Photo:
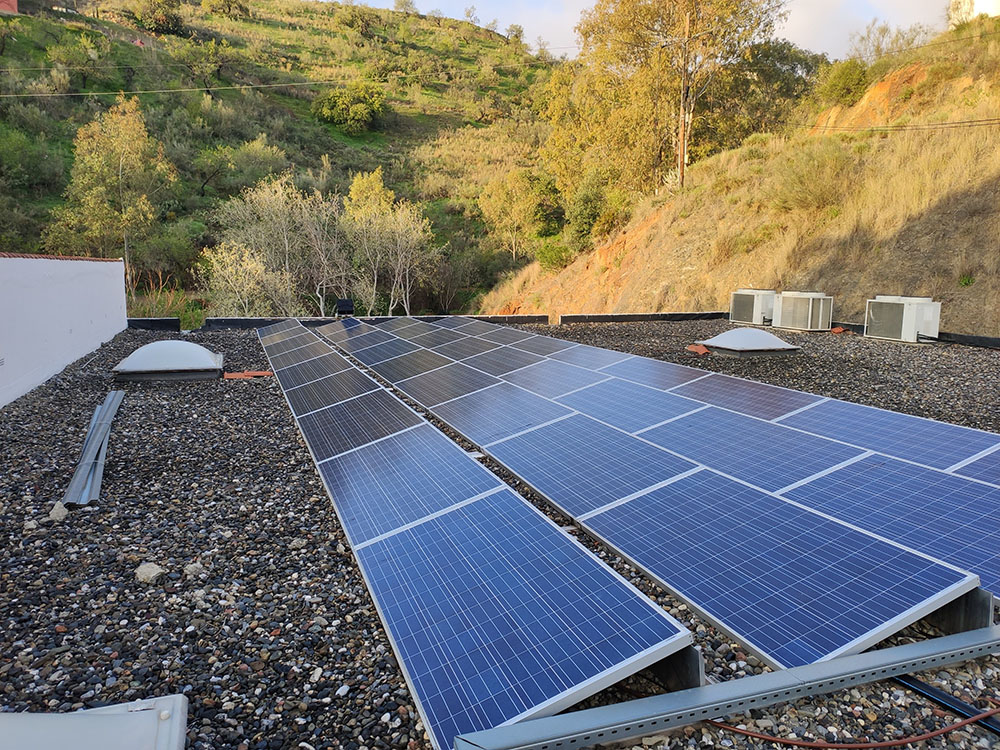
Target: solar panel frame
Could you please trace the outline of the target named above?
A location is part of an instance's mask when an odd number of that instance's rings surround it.
[[[465,339],[470,338],[459,332],[446,329],[437,329],[419,335],[409,340],[418,345],[430,349],[439,346],[459,342]]]
[[[597,370],[633,356],[626,353],[580,344],[580,345],[552,353],[551,358],[586,368]]]
[[[695,380],[706,377],[711,373],[693,368],[650,358],[634,356],[602,368],[602,372],[636,383],[661,390],[670,390],[676,387]]]
[[[352,367],[340,354],[332,351],[330,353],[298,364],[289,366],[285,368],[275,369],[275,374],[283,390],[287,390]]]
[[[415,351],[371,365],[372,369],[388,381],[395,384],[402,380],[451,364],[453,361],[441,355],[426,349],[419,349]]]
[[[554,399],[565,394],[606,380],[610,377],[596,371],[549,359],[537,363],[500,376],[505,380],[543,397]]]
[[[954,470],[954,473],[970,478],[1000,486],[1000,450],[995,450]]]
[[[333,351],[331,347],[326,343],[317,338],[313,342],[296,348],[284,353],[271,356],[269,358],[274,369],[281,369],[313,359]]]
[[[284,391],[292,412],[297,417],[355,397],[380,388],[379,384],[358,370],[350,368]]]
[[[500,376],[520,368],[543,361],[543,357],[506,346],[501,346],[479,355],[465,359],[464,363],[495,376]]]
[[[704,468],[588,518],[582,525],[662,586],[776,668],[794,667],[864,650],[976,587],[976,577],[814,513]],[[785,615],[768,618],[764,613],[781,609],[768,604],[769,600],[795,601],[794,609],[784,605]],[[716,566],[711,577],[704,572],[707,560]]]
[[[383,389],[379,389],[300,417],[298,423],[317,463],[321,462],[339,454],[420,424],[423,420],[418,414]]]
[[[257,329],[258,336],[261,338],[274,333],[298,327],[302,324],[296,319],[292,318],[288,318],[275,323]]]
[[[495,330],[477,335],[485,340],[508,345],[534,337],[534,334],[516,329],[507,327],[497,326]]]
[[[777,491],[864,454],[864,450],[786,428],[781,425],[714,407],[710,407],[643,432],[644,439],[691,460],[769,491]],[[720,440],[720,436],[731,436],[730,440]]]
[[[829,399],[810,408],[779,420],[780,424],[854,445],[905,460],[910,460],[935,468],[944,469],[1000,444],[1000,435],[937,421],[840,400]]]
[[[447,344],[436,346],[431,350],[457,361],[460,361],[493,350],[501,345],[486,341],[478,337],[470,336],[465,336],[463,339]]]
[[[267,335],[259,336],[260,342],[263,347],[266,347],[292,337],[298,336],[301,332],[293,328],[289,328],[282,331]],[[308,329],[301,327],[302,331],[306,331]]]
[[[871,455],[782,493],[784,497],[807,507],[878,534],[899,544],[979,575],[984,588],[1000,595],[1000,488],[968,480],[960,476],[879,455]]]
[[[473,443],[483,446],[555,419],[568,416],[574,412],[565,407],[507,383],[502,383],[437,406],[432,412]]]
[[[420,347],[404,339],[394,338],[389,341],[352,352],[352,356],[369,366],[412,352],[419,351]]]
[[[542,335],[536,335],[529,338],[520,340],[511,344],[512,347],[540,355],[547,356],[558,351],[578,346],[577,342],[571,342]]]
[[[396,336],[390,332],[375,328],[360,335],[349,337],[337,343],[339,347],[352,354],[362,349],[386,342],[398,340]]]
[[[601,593],[607,589],[597,583],[596,575],[629,593],[629,604],[650,607],[654,619],[647,621],[662,626],[664,612],[646,598],[631,596],[632,586],[606,565],[593,566],[596,559],[578,542],[567,535],[529,504],[521,501],[509,490],[494,494],[356,551],[359,566],[373,596],[380,617],[396,654],[408,652],[399,634],[416,631],[413,626],[401,631],[386,615],[383,599],[371,580],[376,561],[396,565],[396,574],[381,577],[400,581],[391,590],[402,596],[412,596],[416,590],[408,584],[411,580],[430,581],[441,576],[441,586],[452,587],[452,581],[461,582],[463,577],[457,569],[449,570],[443,579],[440,566],[432,564],[420,566],[393,544],[407,541],[405,534],[438,534],[434,540],[411,545],[411,549],[434,549],[464,541],[474,558],[468,565],[478,581],[470,615],[460,620],[460,624],[495,621],[475,602],[491,598],[479,569],[500,569],[500,565],[483,561],[483,553],[494,553],[506,558],[511,548],[526,549],[532,548],[506,541],[531,529],[545,530],[546,536],[561,545],[563,550],[572,550],[593,574],[574,576],[573,585],[587,590],[587,596],[579,601],[590,608],[607,598]],[[435,750],[450,750],[455,735],[470,731],[555,713],[657,661],[690,643],[690,634],[666,614],[669,621],[681,631],[613,666],[560,692],[542,703],[527,708],[501,722],[484,714],[469,718],[471,727],[463,728],[453,721],[449,723],[437,720],[438,715],[423,697],[428,694],[426,683],[405,659],[399,659],[405,678],[426,726]],[[587,639],[589,647],[595,634],[601,632],[600,628],[589,628],[581,610],[576,617],[564,621],[547,619],[520,633],[509,631],[506,618],[499,618],[489,631],[503,653],[528,653],[525,646],[538,636],[583,627],[579,640]],[[529,602],[538,599],[539,592],[552,588],[549,574],[554,561],[545,555],[533,557],[530,565],[524,565],[522,552],[514,561],[523,572],[506,578],[522,586],[527,571],[531,571],[536,582],[516,599]],[[505,500],[507,508],[540,517],[539,525],[532,527],[525,522],[508,523],[502,531],[497,523],[487,533],[481,531],[485,526],[482,520],[462,524],[464,532],[457,531],[463,515],[500,507]],[[472,668],[467,671],[479,677],[476,686],[495,684],[492,674],[500,660],[496,658],[481,658],[477,660],[461,660]],[[457,671],[451,670],[445,676],[434,681],[445,687],[439,694],[447,698],[469,691]],[[503,682],[521,686],[518,691],[526,706],[530,700],[526,692],[538,686],[540,674],[531,680],[527,674],[514,672],[503,678]],[[458,649],[466,648],[469,640],[465,630],[453,630],[456,625],[438,620],[440,627],[447,627],[451,643]],[[612,621],[619,619],[623,607],[603,605]],[[553,556],[562,568],[569,568],[570,561],[563,551]],[[544,676],[550,680],[564,677],[547,666]],[[523,656],[511,667],[521,671],[526,663]],[[536,603],[532,608],[538,616],[545,613]],[[408,604],[400,610],[417,610],[422,608]],[[516,704],[502,713],[509,714],[519,710]],[[564,671],[570,666],[565,658],[560,664]],[[471,535],[478,532],[480,538],[467,542]],[[426,648],[417,640],[417,652]],[[575,668],[576,675],[568,674],[570,681],[580,673]],[[441,531],[451,521],[451,527]],[[381,561],[374,557],[381,553]]]
[[[586,415],[630,433],[634,433],[707,407],[701,403],[632,382],[616,378],[610,378],[603,381],[564,396],[559,397],[554,400]]]
[[[672,390],[675,394],[751,416],[767,420],[773,420],[822,401],[824,397],[721,374],[712,374],[707,377],[691,381]]]
[[[580,414],[574,414],[565,419],[550,423],[488,446],[489,453],[570,517],[579,518],[628,496],[645,491],[656,485],[698,468],[696,464]]]
[[[405,430],[332,458],[318,465],[320,474],[337,507],[338,516],[353,548],[490,491],[498,491],[506,486],[492,473],[476,461],[469,458],[455,443],[426,422],[409,430]]]
[[[396,383],[396,387],[424,406],[430,408],[446,401],[450,401],[499,383],[500,380],[479,370],[455,363]]]
[[[462,316],[447,316],[433,322],[434,324],[443,328],[450,329],[455,329],[463,327],[475,319]]]
[[[300,333],[299,332],[280,341],[263,345],[266,354],[270,357],[290,351],[317,340],[315,335],[303,328]]]

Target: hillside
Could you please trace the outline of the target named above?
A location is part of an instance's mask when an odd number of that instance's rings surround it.
[[[386,184],[402,197],[422,200],[440,245],[474,249],[484,229],[467,197],[481,178],[464,166],[464,146],[477,139],[490,144],[490,159],[500,163],[533,163],[537,140],[530,88],[548,75],[550,60],[530,53],[515,28],[504,34],[463,21],[349,4],[279,0],[180,6],[182,27],[174,34],[150,34],[130,11],[140,5],[130,0],[119,6],[78,3],[81,13],[58,13],[26,0],[13,28],[0,19],[4,45],[0,60],[0,216],[0,248],[32,252],[43,248],[42,233],[67,188],[77,130],[112,105],[117,90],[145,92],[139,98],[149,134],[160,141],[179,178],[161,212],[162,227],[140,252],[145,271],[191,285],[190,269],[198,251],[215,240],[212,213],[217,204],[267,175],[290,169],[299,188],[344,194],[353,173],[383,167]],[[310,112],[312,97],[357,81],[373,82],[386,96],[387,111],[370,130],[354,133],[317,119]]]
[[[941,126],[947,123],[995,118],[1000,110],[1000,19],[979,20],[940,37],[931,45],[877,61],[868,70],[869,87],[857,103],[812,113],[808,124],[780,135],[752,135],[741,147],[694,164],[689,173],[690,182],[683,192],[648,201],[624,231],[556,273],[544,272],[536,262],[522,270],[483,299],[483,313],[538,313],[683,311],[727,308],[729,292],[738,287],[819,289],[835,296],[835,319],[862,320],[865,300],[875,294],[931,295],[943,301],[943,330],[1000,336],[1000,127]],[[887,125],[896,127],[890,133],[864,129]]]

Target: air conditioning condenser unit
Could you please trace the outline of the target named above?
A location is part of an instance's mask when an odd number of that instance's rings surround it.
[[[909,297],[885,295],[877,295],[874,300],[867,300],[864,336],[868,337],[916,343],[922,338],[937,339],[939,332],[941,302],[934,302],[931,297]]]
[[[765,325],[770,323],[773,316],[775,290],[739,289],[731,294],[730,321],[754,325]]]
[[[827,331],[831,329],[833,298],[820,292],[806,292],[786,291],[777,295],[774,304],[773,324],[775,327],[805,331]]]

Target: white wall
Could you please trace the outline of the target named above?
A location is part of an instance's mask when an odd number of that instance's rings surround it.
[[[0,253],[0,407],[9,403],[62,370],[65,366],[97,348],[127,327],[123,263],[80,259],[63,259],[43,256],[31,257],[4,257]]]

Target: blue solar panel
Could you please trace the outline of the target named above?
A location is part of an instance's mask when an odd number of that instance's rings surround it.
[[[496,477],[440,432],[427,423],[320,463],[320,470],[352,545],[357,545],[503,485]]]
[[[315,337],[313,342],[280,354],[269,356],[271,364],[274,369],[279,369],[291,366],[331,352],[332,348],[326,343]]]
[[[475,319],[466,319],[466,323],[456,329],[467,335],[478,335],[496,330],[499,326]]]
[[[420,347],[406,340],[397,338],[390,341],[353,352],[352,356],[367,365],[372,365],[411,352],[417,351]]]
[[[549,398],[554,398],[570,392],[607,379],[608,376],[590,370],[554,360],[545,360],[539,363],[523,368],[502,376],[506,380],[539,395]]]
[[[511,328],[501,327],[496,327],[495,329],[485,333],[480,334],[480,337],[488,341],[503,344],[509,344],[528,339],[533,338],[534,334]]]
[[[706,375],[704,371],[684,366],[643,357],[633,357],[603,368],[602,372],[627,380],[662,390],[670,389]]]
[[[492,376],[459,363],[457,363],[399,382],[396,386],[422,405],[429,407],[472,393],[500,382]]]
[[[394,333],[401,338],[412,339],[427,333],[442,330],[430,323],[423,321],[415,321],[411,325],[395,329]]]
[[[392,333],[375,328],[358,336],[349,337],[338,342],[341,347],[347,351],[353,353],[365,348],[391,341],[399,340]]]
[[[285,391],[293,413],[297,416],[314,411],[379,388],[376,382],[356,369],[351,368]]]
[[[275,333],[289,330],[300,327],[302,326],[296,319],[286,319],[276,323],[257,329],[258,336],[262,338]]]
[[[357,337],[376,330],[373,326],[354,319],[345,319],[345,320],[327,324],[316,329],[318,333],[326,337],[336,343],[340,343],[350,338]]]
[[[1000,449],[978,459],[955,471],[956,473],[979,480],[989,482],[1000,485]]]
[[[443,328],[453,329],[463,327],[472,321],[472,319],[460,316],[448,316],[434,321],[434,324]]]
[[[488,447],[490,454],[570,515],[577,517],[676,476],[695,467],[692,463],[676,457],[633,437],[581,415],[575,415]]]
[[[975,583],[968,575],[710,472],[703,470],[589,518],[586,524],[623,554],[714,619],[723,622],[736,637],[783,667],[801,666],[839,653],[857,652],[907,624],[898,620],[920,604],[935,608],[962,592],[953,590],[942,602],[941,592],[961,584],[970,589]],[[921,616],[910,612],[910,621]]]
[[[260,336],[260,342],[265,348],[270,345],[299,335],[305,330],[304,327],[299,326],[296,328],[290,328],[270,334]]]
[[[552,353],[550,356],[555,359],[591,369],[598,369],[631,357],[626,353],[584,345],[573,347]]]
[[[482,446],[557,418],[571,414],[570,410],[551,401],[530,393],[508,383],[497,385],[455,400],[434,408],[434,413],[473,442]]]
[[[412,342],[422,347],[430,348],[461,341],[469,337],[459,332],[442,329],[436,329],[419,335],[412,339]]]
[[[766,490],[775,491],[862,454],[863,450],[802,433],[771,423],[712,407],[644,432],[644,438],[702,464],[753,484]]]
[[[397,383],[402,380],[451,364],[452,360],[426,349],[417,349],[419,350],[391,359],[371,365],[373,370],[391,383]]]
[[[782,420],[781,423],[890,455],[943,469],[1000,443],[1000,435],[842,401],[830,400]]]
[[[629,432],[635,432],[696,409],[704,408],[703,404],[624,380],[613,378],[560,398],[557,401],[590,416]]]
[[[270,356],[284,353],[305,345],[317,340],[316,336],[304,328],[299,332],[291,332],[295,334],[273,343],[263,344],[266,353]]]
[[[334,352],[290,367],[275,370],[275,374],[282,388],[286,390],[300,386],[304,384],[353,367],[342,356]]]
[[[408,317],[394,317],[373,321],[375,325],[382,329],[392,331],[397,331],[408,327],[419,322],[418,320]]]
[[[512,347],[537,354],[548,355],[576,346],[574,342],[566,341],[546,336],[537,335],[516,342],[511,345]]]
[[[316,461],[319,462],[348,450],[387,436],[420,423],[422,418],[385,390],[378,390],[306,415],[299,419],[299,425]]]
[[[454,342],[434,347],[433,351],[437,352],[443,355],[456,360],[461,360],[478,355],[496,348],[500,345],[492,342],[485,341],[477,337],[466,336],[462,339]]]
[[[764,419],[774,419],[821,400],[819,396],[724,375],[715,374],[681,386],[672,391],[676,394]]]
[[[405,671],[436,750],[450,750],[455,735],[497,726],[516,718],[551,713],[595,691],[600,678],[635,671],[637,662],[650,652],[671,653],[690,638],[674,622],[573,540],[512,493],[505,491],[476,501],[355,551]]]
[[[956,476],[879,456],[870,456],[790,491],[786,496],[807,506],[867,529],[899,543],[979,575],[985,588],[1000,594],[1000,488],[995,488]]]
[[[499,376],[517,369],[542,361],[542,356],[503,346],[465,360],[466,364],[494,375]]]

